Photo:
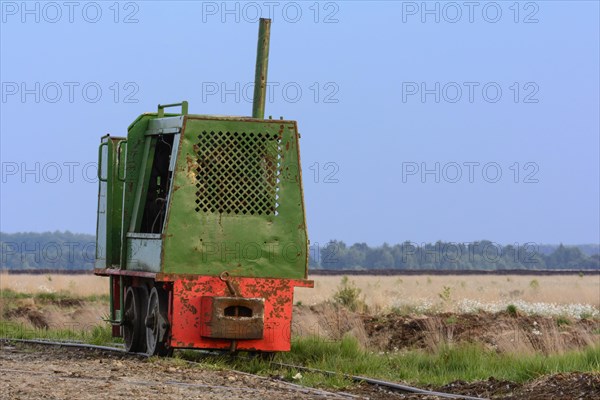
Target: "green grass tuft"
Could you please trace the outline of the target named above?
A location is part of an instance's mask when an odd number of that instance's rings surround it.
[[[337,343],[317,338],[294,339],[291,353],[280,353],[277,357],[280,361],[355,375],[361,375],[395,381],[402,381],[422,385],[443,385],[456,380],[472,381],[485,380],[492,376],[497,379],[518,382],[525,382],[546,374],[575,371],[600,371],[600,346],[584,349],[586,350],[546,356],[541,354],[526,355],[522,354],[500,354],[476,344],[464,344],[452,346],[443,346],[433,354],[420,350],[411,350],[401,353],[374,353],[361,349],[355,338],[347,336]],[[312,380],[331,387],[339,387],[339,378],[334,380],[321,378]]]
[[[33,295],[27,293],[17,292],[11,289],[2,289],[4,290],[0,290],[0,298],[5,299],[20,299],[31,298],[32,296]]]
[[[517,307],[513,304],[509,304],[506,309],[507,313],[511,315],[512,316],[516,317],[518,315],[518,311]]]
[[[577,371],[600,371],[600,346],[572,352],[547,356],[540,354],[500,354],[476,344],[463,344],[451,346],[442,346],[434,353],[417,350],[410,350],[400,353],[375,353],[362,349],[356,339],[346,335],[341,341],[329,341],[316,337],[294,339],[291,352],[277,354],[274,358],[275,362],[300,365],[335,372],[335,376],[330,376],[270,365],[269,362],[259,357],[254,357],[250,360],[243,358],[232,358],[226,355],[211,357],[192,351],[178,352],[178,357],[212,364],[224,369],[233,368],[247,372],[265,375],[278,375],[287,380],[309,386],[342,389],[354,385],[344,374],[358,375],[418,385],[428,385],[441,386],[457,380],[470,381],[481,381],[493,377],[497,379],[523,383],[547,374]],[[299,380],[291,379],[299,371],[303,377]]]
[[[99,345],[106,345],[121,342],[121,338],[113,338],[111,325],[107,323],[95,326],[90,330],[74,329],[42,329],[30,328],[20,323],[0,320],[0,338],[12,339],[37,339],[81,341],[87,343]]]
[[[600,371],[600,346],[590,347],[583,350],[551,355],[498,353],[477,344],[461,344],[441,346],[433,353],[422,350],[408,350],[397,353],[376,353],[363,349],[354,337],[347,335],[337,342],[318,337],[294,338],[290,353],[279,353],[274,356],[274,362],[294,364],[335,372],[333,376],[296,370],[272,365],[268,359],[252,354],[241,353],[241,357],[232,357],[226,354],[212,355],[196,351],[186,350],[176,352],[177,362],[184,360],[200,362],[209,369],[234,369],[267,376],[278,375],[287,380],[309,386],[342,389],[354,385],[344,374],[358,375],[418,385],[441,386],[457,380],[468,381],[486,380],[490,377],[521,383],[549,374],[578,371],[583,372]],[[88,331],[69,329],[25,329],[22,324],[0,321],[0,337],[5,338],[76,340],[101,345],[108,345],[120,340],[112,337],[110,324],[99,325]],[[302,378],[293,378],[299,371]]]

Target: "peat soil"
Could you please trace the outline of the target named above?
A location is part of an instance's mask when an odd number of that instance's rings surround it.
[[[190,398],[215,399],[220,398],[243,399],[339,398],[346,396],[345,391],[361,398],[384,399],[433,399],[437,397],[394,392],[365,384],[354,385],[334,395],[302,389],[276,379],[256,377],[233,371],[207,369],[182,364],[176,360],[149,360],[103,352],[49,347],[2,342],[0,349],[0,398],[22,399],[113,398],[138,398],[161,399]],[[299,336],[316,335],[335,340],[349,334],[355,336],[364,347],[372,350],[391,352],[417,348],[431,351],[447,343],[477,342],[497,351],[540,352],[546,354],[582,348],[600,343],[600,324],[599,320],[559,318],[503,313],[404,315],[393,313],[374,315],[356,313],[329,303],[313,306],[295,306],[294,311],[293,334]],[[431,390],[487,398],[528,399],[600,399],[600,371],[593,373],[564,373],[544,376],[524,384],[491,379],[478,382],[453,382],[444,386],[426,388]],[[62,299],[57,301],[25,299],[1,299],[0,318],[29,329],[53,329],[57,328],[92,329],[100,323],[108,308],[105,302]],[[1,337],[11,332],[0,332]]]

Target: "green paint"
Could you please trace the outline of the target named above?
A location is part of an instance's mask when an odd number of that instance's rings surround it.
[[[307,240],[299,159],[297,126],[294,121],[272,120],[260,120],[238,117],[216,117],[188,114],[183,123],[162,236],[162,260],[147,260],[148,269],[138,263],[129,267],[123,262],[123,268],[155,272],[159,264],[161,273],[217,275],[224,271],[239,276],[292,278],[307,278]],[[140,219],[143,212],[157,141],[156,136],[145,136],[149,120],[155,118],[157,114],[144,114],[130,126],[128,135],[123,224],[132,233],[140,233]],[[129,254],[133,250],[129,243],[121,247]],[[131,260],[137,257],[125,253],[121,260]],[[138,248],[148,239],[138,239]]]
[[[128,269],[138,271],[160,272],[161,268],[161,258],[162,242],[160,235],[142,234],[137,237],[127,237],[127,247],[128,257],[127,261]]]
[[[98,198],[98,208],[97,223],[98,227],[96,247],[97,267],[102,268],[116,266],[120,265],[121,229],[121,225],[122,221],[121,217],[123,190],[123,184],[118,178],[119,171],[118,156],[119,143],[125,140],[124,138],[107,136],[103,137],[99,150],[99,176],[100,194]]]
[[[170,203],[167,226],[164,232],[164,273],[186,273],[208,275],[217,275],[224,271],[241,276],[306,278],[307,237],[304,219],[303,198],[298,157],[298,136],[295,122],[266,120],[259,121],[228,119],[207,119],[191,116],[187,120],[180,145],[174,181],[175,190]],[[279,182],[277,215],[226,212],[196,211],[198,195],[198,148],[193,147],[199,142],[198,135],[210,135],[210,132],[220,132],[233,138],[235,134],[270,134],[281,138],[279,144],[281,159],[277,160],[277,154],[270,154],[282,165]],[[220,190],[222,194],[220,200],[227,199],[231,209],[237,205],[247,211],[253,208],[249,198],[235,197],[233,188],[217,187],[208,195],[213,195]],[[238,173],[237,186],[251,185],[257,181],[251,178],[256,171],[232,168],[228,169]],[[207,156],[227,158],[227,146],[222,146]],[[222,179],[222,183],[231,183],[230,179]]]
[[[271,20],[267,19],[261,18],[259,24],[259,33],[257,47],[257,55],[255,71],[255,75],[253,105],[252,118],[264,119],[268,67],[269,53]]]
[[[120,191],[111,192],[108,228],[112,235],[107,246],[107,266],[120,265],[121,269],[178,274],[217,275],[225,271],[237,276],[303,279],[307,277],[308,243],[305,220],[298,145],[299,136],[295,121],[264,120],[270,29],[270,20],[260,19],[252,118],[188,115],[188,102],[159,105],[157,113],[147,113],[140,116],[128,127],[126,157],[123,171],[113,167],[114,159],[108,160],[111,164],[106,183],[120,185]],[[181,114],[165,114],[165,108],[181,106]],[[160,119],[158,128],[148,132],[149,122],[154,119]],[[177,132],[178,120],[165,118],[184,115],[182,128]],[[98,223],[98,233],[102,232],[106,225]],[[174,166],[172,173],[165,172]]]
[[[156,143],[156,138],[148,136],[145,136],[144,151],[142,158],[142,162],[138,178],[133,211],[132,213],[133,217],[130,228],[130,232],[139,232],[144,211],[144,206],[150,180],[150,175],[152,167],[152,162],[154,155],[154,151]]]

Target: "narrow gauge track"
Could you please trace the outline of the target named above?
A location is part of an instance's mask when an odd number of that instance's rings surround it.
[[[484,398],[433,391],[387,381],[366,377],[347,374],[341,374],[331,371],[323,370],[290,364],[270,361],[271,365],[292,369],[332,376],[340,376],[358,382],[363,382],[368,384],[411,394],[415,395],[434,396],[453,399],[480,400],[485,400]],[[88,344],[79,342],[61,341],[53,341],[42,339],[14,339],[2,338],[1,342],[13,342],[52,346],[98,350],[117,353],[128,356],[144,358],[149,356],[144,353],[133,353],[125,351],[123,348]],[[342,392],[335,393],[303,386],[288,382],[278,380],[278,382],[288,385],[295,388],[300,392],[317,394],[328,397],[347,398],[360,398],[360,396]],[[198,384],[194,384],[172,381],[161,382],[170,385],[208,387],[212,385]],[[242,371],[232,370],[237,373],[248,375],[261,379],[271,379],[262,376],[248,373]],[[200,364],[200,363],[185,360],[189,364]],[[141,384],[148,384],[152,382],[138,382]]]
[[[94,345],[79,342],[61,341],[54,341],[43,339],[17,339],[1,338],[0,342],[9,343],[20,343],[83,349],[86,350],[95,350],[116,353],[122,356],[126,356],[134,358],[148,358],[149,356],[144,353],[134,353],[125,351],[124,348]],[[207,384],[184,382],[173,380],[152,381],[135,379],[122,382],[126,384],[145,387],[149,387],[161,385],[190,388],[209,389],[224,389],[242,392],[254,393],[254,395],[260,395],[261,391],[251,387],[235,387],[212,384]],[[289,387],[292,392],[308,395],[317,395],[321,398],[329,399],[336,398],[340,399],[359,398],[359,396],[355,396],[347,393],[336,393],[318,389],[303,386],[288,382],[277,380],[278,384]],[[5,373],[10,373],[56,376],[55,372],[29,371],[18,369],[0,367],[0,372]],[[65,378],[82,381],[102,381],[104,377],[90,377],[66,376]],[[235,370],[229,370],[232,372],[262,380],[271,380],[270,378]],[[190,364],[201,364],[195,362],[185,361]]]

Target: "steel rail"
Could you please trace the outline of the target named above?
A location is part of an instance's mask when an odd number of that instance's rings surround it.
[[[381,386],[396,390],[419,395],[437,396],[438,397],[454,399],[477,400],[489,400],[485,398],[434,391],[419,388],[394,382],[386,381],[373,378],[348,374],[302,366],[292,364],[269,361],[270,364],[282,367],[333,376],[340,376],[358,382],[364,382],[376,386]],[[236,357],[249,360],[252,358],[236,355]],[[208,354],[212,354],[211,352],[207,352]]]
[[[462,395],[440,392],[423,389],[393,382],[386,381],[367,377],[335,372],[290,364],[275,362],[271,362],[272,365],[276,365],[288,368],[290,368],[333,376],[341,376],[356,382],[364,382],[373,385],[382,386],[393,389],[406,392],[425,395],[436,396],[446,398],[455,399],[478,400],[488,400],[485,398]]]
[[[74,348],[79,348],[114,352],[123,355],[150,358],[146,353],[138,353],[128,352],[122,348],[88,344],[80,342],[72,342],[60,340],[32,339],[24,339],[0,338],[0,342],[12,342]],[[336,393],[314,388],[312,388],[280,380],[276,380],[258,375],[232,369],[230,371],[263,380],[275,381],[280,384],[288,386],[296,392],[316,394],[328,398],[355,398],[358,397],[347,393]],[[131,381],[130,384],[163,384],[187,387],[195,387],[202,388],[206,387],[213,388],[224,388],[237,390],[241,390],[244,388],[227,387],[219,385],[194,384],[183,382],[172,381],[158,382],[153,382],[142,381],[144,382]],[[184,359],[187,364],[201,365],[202,364]],[[71,378],[91,380],[89,378],[69,377]],[[8,369],[0,368],[1,371],[12,372]],[[246,388],[249,391],[256,391],[256,389]]]
[[[478,400],[486,400],[485,398],[454,394],[429,390],[373,378],[325,370],[285,363],[270,361],[271,365],[332,376],[341,376],[356,382],[364,382],[372,385],[385,387],[396,390],[421,395],[434,396],[453,399]],[[144,353],[134,353],[128,352],[121,348],[63,341],[53,341],[42,339],[19,339],[1,338],[2,341],[47,345],[51,345],[76,348],[83,348],[115,352],[121,354],[142,357],[149,357]],[[338,394],[317,389],[309,388],[283,381],[278,380],[278,382],[287,383],[292,386],[304,388],[323,395],[337,395],[337,397],[348,395],[347,393],[342,393]],[[233,370],[231,371],[263,378],[259,375],[251,374],[241,371]],[[201,364],[196,362],[185,360],[188,364]],[[239,358],[245,358],[250,359],[250,357],[244,357],[236,356]]]
[[[143,356],[147,357],[146,353],[136,353],[126,352],[123,348],[96,345],[78,342],[71,342],[58,340],[54,341],[42,339],[21,339],[5,338],[1,338],[0,341],[13,342],[28,343],[33,344],[50,345],[67,347],[92,349],[115,352],[128,355],[137,356]]]

